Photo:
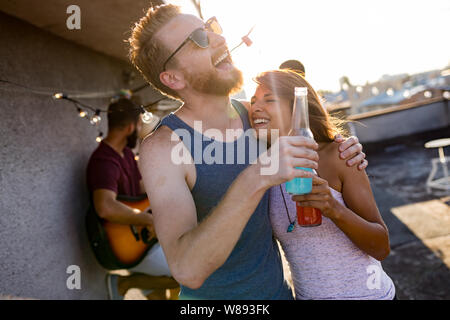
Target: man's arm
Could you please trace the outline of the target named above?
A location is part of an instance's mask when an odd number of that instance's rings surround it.
[[[197,223],[197,216],[195,204],[187,182],[187,164],[181,165],[175,165],[171,160],[171,150],[178,142],[171,142],[170,138],[172,131],[166,127],[162,127],[150,137],[145,140],[141,148],[141,172],[152,207],[156,232],[167,259],[172,275],[179,283],[194,289],[199,288],[208,277],[226,261],[240,237],[242,232],[265,192],[270,187],[296,177],[310,177],[310,173],[294,167],[304,167],[317,168],[318,157],[316,152],[308,148],[318,148],[312,140],[301,137],[284,137],[280,145],[280,169],[274,176],[260,176],[259,164],[251,165],[238,176],[229,188],[220,202],[201,223]]]
[[[365,158],[366,156],[360,143],[358,138],[354,136],[350,137],[346,139],[341,135],[339,134],[335,136],[335,142],[339,143],[339,155],[340,159],[346,160],[346,163],[349,167],[357,165],[358,170],[364,170],[368,166],[368,162]]]
[[[111,222],[126,224],[149,226],[153,226],[153,218],[151,214],[134,209],[116,200],[117,194],[113,191],[106,189],[98,189],[93,192],[93,200],[95,208],[97,212],[100,217]]]

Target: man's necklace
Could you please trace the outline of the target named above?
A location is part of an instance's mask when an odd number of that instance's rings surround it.
[[[279,185],[280,189],[284,204],[286,211],[287,216],[290,223],[287,229],[287,233],[289,233],[293,231],[295,227],[295,222],[296,224],[295,218],[292,222],[289,213],[289,212],[285,199],[284,195],[281,184],[280,187]]]

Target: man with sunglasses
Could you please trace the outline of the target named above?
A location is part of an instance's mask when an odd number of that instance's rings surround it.
[[[172,275],[181,285],[180,299],[293,299],[292,293],[284,279],[279,249],[273,238],[268,213],[268,189],[297,177],[309,177],[309,173],[293,167],[317,168],[316,142],[303,137],[281,137],[278,142],[279,170],[271,175],[261,175],[261,162],[252,163],[248,156],[243,163],[213,162],[201,161],[177,163],[173,160],[178,151],[194,159],[198,151],[203,152],[212,146],[224,146],[233,148],[242,137],[227,137],[226,132],[230,129],[249,130],[248,116],[244,106],[235,100],[230,100],[230,95],[242,87],[242,75],[232,62],[226,42],[216,19],[210,19],[206,23],[192,15],[181,14],[178,7],[173,5],[164,5],[147,10],[146,15],[135,25],[130,40],[130,58],[133,63],[153,86],[164,94],[182,101],[184,105],[174,113],[164,118],[159,128],[141,144],[141,172],[152,207],[156,233],[165,253]],[[350,155],[358,154],[354,161],[360,163],[363,158],[360,145],[353,138],[342,144]],[[222,141],[209,129],[214,129],[226,138]],[[196,138],[201,137],[201,146],[192,145]],[[187,133],[188,137],[178,134],[180,129]],[[197,131],[200,120],[202,132]]]

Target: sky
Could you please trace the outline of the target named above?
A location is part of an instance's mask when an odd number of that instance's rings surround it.
[[[245,89],[249,94],[254,88],[253,77],[259,72],[276,68],[284,61],[290,59],[300,60],[306,67],[306,78],[316,90],[339,91],[339,77],[348,76],[352,85],[362,85],[368,82],[374,82],[386,74],[415,73],[442,68],[450,64],[450,0],[379,0],[375,1],[361,0],[316,0],[312,1],[296,0],[201,0],[203,15],[205,19],[215,15],[224,29],[224,34],[230,49],[238,44],[242,36],[255,26],[250,36],[254,44],[250,47],[243,46],[233,51],[233,59],[237,67],[243,71],[246,85]],[[169,2],[181,5],[185,12],[197,14],[188,0],[173,0]]]

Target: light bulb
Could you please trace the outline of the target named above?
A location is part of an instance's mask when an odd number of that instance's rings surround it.
[[[98,136],[96,138],[96,142],[100,143],[103,139],[103,134],[101,131]]]
[[[80,108],[76,109],[78,110],[79,117],[83,118],[86,117],[87,113],[83,110]]]
[[[152,121],[154,117],[152,113],[147,111],[145,111],[141,116],[142,121],[147,124],[151,122],[152,122]]]
[[[53,96],[53,98],[57,99],[61,99],[67,97],[62,93],[55,93]]]
[[[450,100],[450,92],[448,91],[446,91],[443,93],[443,97],[448,100]]]
[[[91,122],[91,124],[95,125],[99,123],[101,121],[101,117],[99,116],[100,112],[100,110],[96,110],[95,113],[96,114],[92,117]]]
[[[101,121],[101,117],[96,115],[92,117],[91,122],[92,125],[96,125]]]

